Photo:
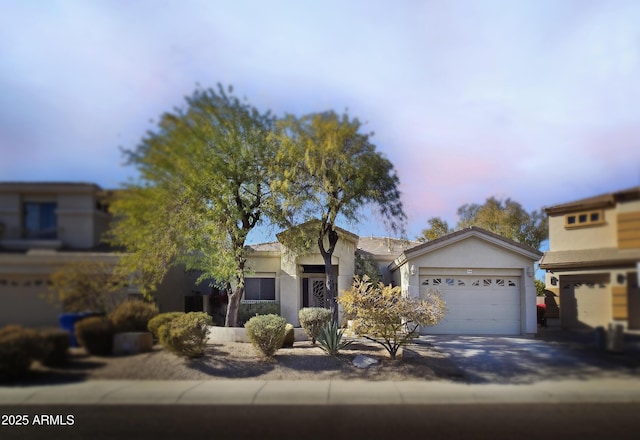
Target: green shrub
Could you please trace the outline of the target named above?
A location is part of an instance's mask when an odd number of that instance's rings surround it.
[[[0,329],[0,381],[15,379],[20,377],[27,373],[33,360],[38,355],[38,336],[36,331],[31,329],[26,329],[19,326],[11,325]]]
[[[268,315],[262,315],[251,318],[245,325],[247,335],[253,346],[262,353],[265,357],[272,357],[278,349],[282,347],[286,329],[286,320],[280,316],[273,314]]]
[[[322,349],[330,355],[334,356],[338,354],[339,350],[344,348],[351,344],[351,341],[343,341],[344,330],[338,328],[337,324],[329,321],[322,329],[318,337],[318,341]]]
[[[280,314],[280,307],[279,303],[271,302],[273,303],[248,303],[250,304],[241,303],[238,310],[238,318],[237,320],[238,326],[242,326],[252,318],[252,317],[257,316],[273,314],[278,315]]]
[[[111,354],[113,347],[113,342],[114,328],[112,323],[108,318],[104,317],[95,316],[82,319],[75,324],[75,335],[80,345],[89,353],[93,355],[98,355],[102,356]]]
[[[184,312],[168,312],[159,314],[149,320],[147,327],[148,331],[152,333],[155,338],[159,338],[158,333],[160,327],[185,314]]]
[[[209,330],[208,327],[213,324],[212,318],[205,312],[190,312],[182,315],[159,327],[157,332],[161,344],[168,350],[177,355],[189,358],[199,357],[203,355],[206,344],[207,335]]]
[[[328,309],[316,307],[309,308],[304,308],[299,311],[299,322],[314,345],[322,329],[331,319],[331,311]]]
[[[70,346],[70,335],[68,331],[56,328],[50,328],[46,329],[38,330],[39,348],[38,360],[40,360],[43,365],[52,366],[57,366],[62,365],[68,361],[68,350]]]
[[[294,328],[292,324],[287,323],[285,327],[285,336],[283,342],[282,348],[288,348],[293,347],[295,340],[295,333]]]
[[[148,321],[158,314],[158,309],[154,304],[138,300],[128,300],[119,305],[110,315],[109,317],[113,324],[115,332],[144,332],[148,331]]]

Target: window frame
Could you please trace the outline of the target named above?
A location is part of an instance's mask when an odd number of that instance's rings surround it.
[[[58,214],[57,216],[58,204],[54,201],[27,201],[22,202],[22,217],[21,222],[23,238],[34,240],[58,240]],[[46,225],[47,221],[53,219],[52,225]],[[38,229],[31,227],[35,220]],[[37,207],[37,213],[29,207]],[[42,209],[46,206],[47,210]]]
[[[602,225],[605,223],[604,216],[604,209],[597,209],[595,210],[582,211],[564,215],[566,216],[564,217],[565,223],[564,225],[566,229],[571,229],[594,226]],[[595,215],[597,218],[595,221],[593,218]]]
[[[245,277],[245,291],[243,300],[248,301],[277,301],[276,281],[275,277]],[[259,280],[259,285],[258,298],[250,298],[247,296],[249,292],[248,287],[249,281],[254,281]],[[273,299],[269,298],[267,299],[263,298],[263,282],[268,281],[273,282]],[[269,286],[268,290],[271,290],[271,286]],[[265,292],[266,295],[269,292]]]

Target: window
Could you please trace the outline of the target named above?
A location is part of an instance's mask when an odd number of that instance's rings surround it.
[[[245,291],[244,300],[268,300],[275,301],[275,278],[245,278]]]
[[[57,204],[52,202],[41,203],[35,202],[26,202],[23,207],[23,224],[24,238],[35,239],[57,239],[57,219],[56,214]]]
[[[575,228],[579,227],[599,225],[604,223],[604,210],[596,210],[594,211],[589,211],[572,214],[565,215],[565,228]]]

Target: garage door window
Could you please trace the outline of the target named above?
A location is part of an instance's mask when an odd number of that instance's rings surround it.
[[[430,277],[423,280],[421,284],[424,286],[443,287],[458,287],[460,288],[471,287],[483,289],[488,288],[486,289],[513,287],[518,287],[517,278],[507,278],[503,277],[497,278],[439,278]]]

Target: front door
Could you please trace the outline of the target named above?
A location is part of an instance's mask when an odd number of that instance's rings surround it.
[[[305,278],[303,281],[303,307],[328,307],[328,302],[325,293],[325,285],[326,281],[324,277],[318,277],[314,278]]]

